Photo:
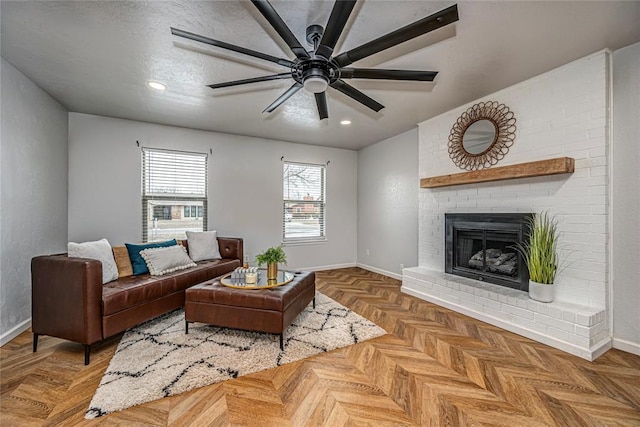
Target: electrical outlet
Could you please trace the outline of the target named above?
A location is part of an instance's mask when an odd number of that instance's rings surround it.
[[[370,256],[370,251],[367,247],[366,252],[366,256]]]
[[[401,272],[404,268],[404,264],[401,263],[400,266],[400,270]]]

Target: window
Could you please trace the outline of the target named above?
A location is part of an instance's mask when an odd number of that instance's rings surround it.
[[[143,242],[160,241],[174,238],[179,239],[186,239],[186,231],[202,231],[207,229],[206,223],[207,201],[207,154],[142,148],[142,198]]]
[[[324,240],[326,236],[325,222],[326,218],[326,166],[318,165],[284,162],[283,167],[283,235],[284,241],[311,241]]]

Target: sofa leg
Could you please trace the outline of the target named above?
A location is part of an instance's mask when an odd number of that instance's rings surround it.
[[[39,335],[37,333],[33,333],[33,352],[35,353],[37,350],[38,341]]]
[[[84,346],[85,353],[84,356],[84,365],[89,365],[90,359],[90,345],[86,344]]]
[[[313,301],[313,307],[315,310],[316,306],[316,299],[314,296]]]
[[[189,322],[185,320],[185,334],[189,334],[188,333]]]

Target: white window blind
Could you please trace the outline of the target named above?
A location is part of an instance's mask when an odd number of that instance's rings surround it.
[[[186,231],[202,231],[207,229],[207,154],[142,148],[142,200],[143,242],[168,240],[173,238],[180,239],[186,239]]]
[[[326,167],[322,165],[283,162],[283,238],[285,242],[322,240],[326,239]]]

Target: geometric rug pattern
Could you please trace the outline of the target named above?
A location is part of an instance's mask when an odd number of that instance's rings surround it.
[[[84,419],[86,410],[115,352],[121,335],[92,347],[91,365],[83,365],[83,346],[48,336],[41,336],[37,353],[32,353],[32,336],[30,331],[21,334],[0,348],[0,425],[135,425],[156,426],[205,425],[318,426],[322,425],[429,426],[453,425],[540,426],[640,426],[640,356],[614,349],[591,362],[401,292],[400,281],[355,267],[316,272],[316,290],[387,330],[386,335],[291,363],[136,406],[92,420]]]
[[[384,335],[384,330],[321,293],[316,293],[315,309],[311,303],[303,310],[284,333],[284,349],[280,350],[278,335],[218,327],[197,323],[191,324],[189,334],[185,334],[184,309],[179,309],[132,328],[124,334],[85,415],[86,419],[92,419],[139,404],[171,396],[211,384],[283,365],[301,359]]]

